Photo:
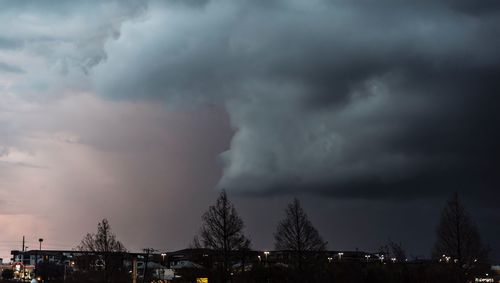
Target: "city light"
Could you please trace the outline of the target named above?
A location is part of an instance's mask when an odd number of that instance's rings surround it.
[[[344,254],[343,252],[339,252],[338,254],[339,258],[339,262]]]

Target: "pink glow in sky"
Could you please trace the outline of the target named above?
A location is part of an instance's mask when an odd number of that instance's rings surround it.
[[[139,250],[146,244],[161,246],[181,247],[187,245],[190,239],[177,236],[197,231],[196,223],[218,179],[220,168],[216,161],[219,153],[225,150],[231,133],[224,111],[217,108],[206,108],[196,112],[168,111],[163,104],[114,102],[104,101],[91,94],[72,95],[52,103],[30,104],[1,114],[0,122],[9,123],[9,129],[1,139],[8,145],[2,147],[3,153],[0,157],[0,178],[1,220],[5,227],[0,235],[1,254],[6,260],[11,249],[19,248],[22,235],[26,236],[31,249],[39,237],[44,238],[43,248],[74,248],[85,233],[94,231],[99,220],[106,217],[127,247]],[[164,234],[175,227],[179,234]],[[194,217],[193,221],[188,221],[179,215]],[[3,107],[9,107],[5,101]]]

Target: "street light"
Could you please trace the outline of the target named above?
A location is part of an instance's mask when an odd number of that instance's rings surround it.
[[[39,254],[41,254],[41,247],[43,240],[43,238],[40,238],[38,239],[39,243],[39,252],[37,253],[35,265],[35,271],[36,271],[35,273],[39,272],[38,271],[38,262]]]
[[[333,258],[331,257],[329,257],[327,258],[329,263],[331,263],[331,262]]]
[[[165,263],[165,259],[166,253],[161,253],[162,258],[162,262]]]
[[[344,254],[343,252],[339,252],[338,254],[339,258],[339,262]]]
[[[269,268],[268,257],[268,256],[270,252],[268,251],[264,251],[265,258],[266,274],[266,282],[269,282],[269,277],[268,279],[269,275],[269,270],[266,270]]]

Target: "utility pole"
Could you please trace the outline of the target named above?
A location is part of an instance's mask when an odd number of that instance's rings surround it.
[[[147,273],[147,269],[149,258],[150,253],[153,253],[155,250],[152,248],[146,248],[142,250],[146,253],[146,258],[143,273],[142,283],[146,282],[145,281],[145,278]]]

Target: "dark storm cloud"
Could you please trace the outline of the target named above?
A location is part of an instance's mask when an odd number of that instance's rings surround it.
[[[222,155],[224,173],[219,185],[233,191],[260,195],[304,192],[339,197],[369,198],[434,196],[456,190],[469,194],[477,191],[494,194],[499,182],[493,169],[499,154],[496,135],[500,66],[500,39],[499,5],[497,1],[425,1],[405,2],[388,1],[213,1],[196,6],[152,2],[149,8],[147,20],[136,25],[125,26],[119,39],[107,45],[108,60],[95,69],[95,78],[101,92],[117,98],[160,98],[170,102],[215,101],[224,102],[236,132],[229,150]]]
[[[184,248],[198,227],[201,213],[215,198],[214,186],[227,189],[248,226],[255,248],[271,248],[271,233],[291,195],[298,195],[332,249],[377,249],[388,236],[409,243],[408,250],[426,254],[439,210],[450,191],[461,191],[489,243],[496,244],[498,211],[498,180],[495,164],[499,157],[497,133],[500,51],[500,1],[433,0],[413,1],[284,0],[56,1],[0,1],[0,61],[25,73],[0,71],[0,188],[0,198],[9,200],[4,212],[14,214],[20,211],[28,218],[4,218],[14,224],[4,230],[14,238],[24,234],[29,226],[38,238],[41,231],[49,231],[44,239],[76,239],[95,228],[96,219],[108,216],[117,232],[131,250],[139,250],[144,246]],[[61,205],[68,207],[79,220],[78,226],[61,211]],[[11,190],[32,199],[12,200]],[[262,196],[266,197],[266,207],[255,209]],[[227,149],[220,157],[223,173],[215,163],[217,155]],[[139,223],[140,228],[130,231],[130,222]],[[45,219],[36,218],[39,211],[44,211]]]

